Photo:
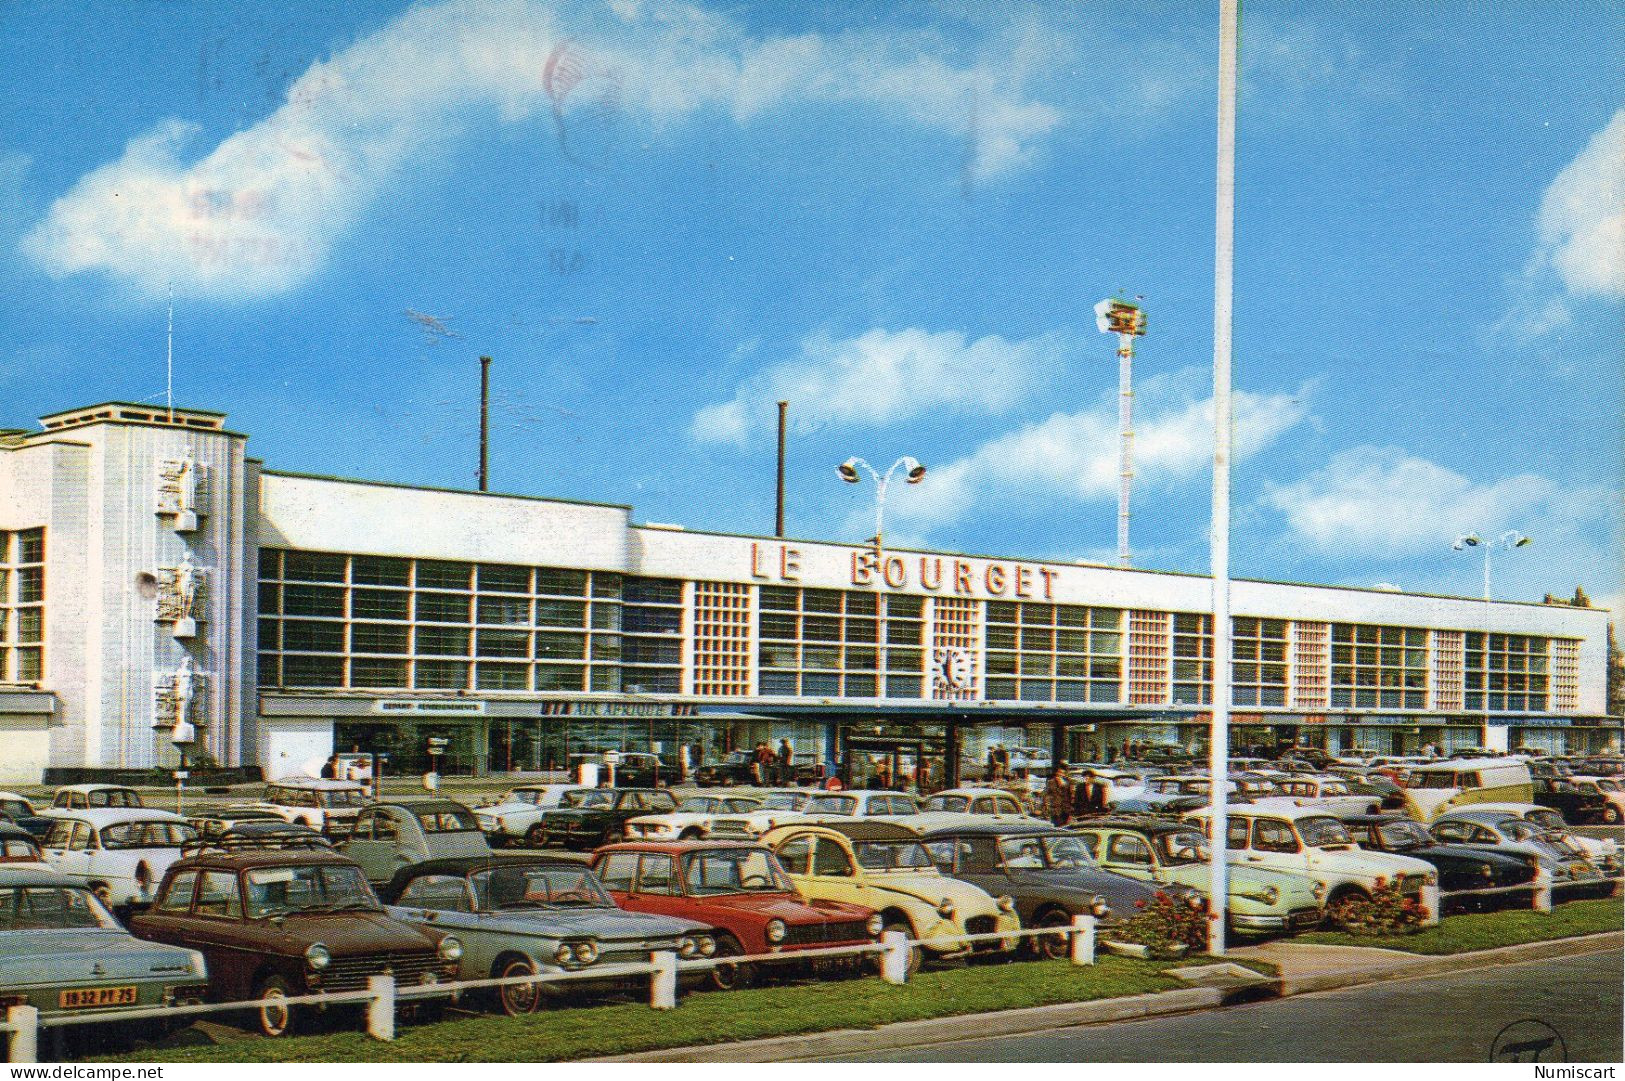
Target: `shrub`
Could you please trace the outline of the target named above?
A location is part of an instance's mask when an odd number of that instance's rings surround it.
[[[1137,913],[1110,930],[1109,937],[1118,941],[1140,944],[1149,948],[1153,957],[1168,958],[1182,956],[1186,950],[1202,951],[1206,949],[1208,937],[1208,919],[1205,903],[1194,907],[1186,897],[1175,897],[1159,889],[1150,903],[1136,902]]]
[[[1379,877],[1369,898],[1356,896],[1343,899],[1328,907],[1328,917],[1349,933],[1357,935],[1384,935],[1413,933],[1421,929],[1430,912],[1416,898],[1403,895],[1397,882],[1390,883]]]

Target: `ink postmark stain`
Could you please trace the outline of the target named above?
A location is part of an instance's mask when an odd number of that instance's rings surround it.
[[[1523,1019],[1507,1025],[1498,1033],[1492,1045],[1489,1057],[1490,1062],[1517,1062],[1526,1063],[1567,1061],[1566,1044],[1558,1031],[1544,1022],[1534,1019]]]

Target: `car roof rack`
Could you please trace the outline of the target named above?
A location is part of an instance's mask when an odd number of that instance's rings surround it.
[[[287,850],[308,850],[333,851],[333,846],[328,839],[318,834],[228,834],[210,839],[200,839],[182,846],[183,857],[212,851],[227,853],[249,851]]]

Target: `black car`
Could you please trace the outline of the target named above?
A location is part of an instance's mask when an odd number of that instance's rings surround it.
[[[35,838],[42,839],[50,830],[55,820],[37,814],[26,799],[6,793],[0,793],[0,821],[7,821],[25,830]]]
[[[1360,848],[1410,856],[1432,864],[1437,869],[1441,893],[1447,894],[1459,890],[1519,886],[1531,883],[1537,871],[1531,861],[1511,855],[1486,851],[1480,848],[1438,842],[1422,823],[1402,815],[1358,815],[1341,818]],[[1443,898],[1441,907],[1486,907],[1519,895],[1491,895]]]
[[[1073,916],[1089,912],[1107,923],[1121,921],[1152,902],[1158,890],[1140,881],[1098,868],[1080,837],[1056,827],[1002,821],[949,826],[923,831],[921,838],[940,872],[970,883],[995,896],[1008,895],[1013,899],[1023,928],[1068,926]],[[1069,939],[1060,935],[1029,940],[1046,956],[1066,956]],[[1166,892],[1186,893],[1177,887]]]
[[[752,775],[753,753],[748,751],[734,751],[725,756],[720,762],[701,765],[694,773],[694,782],[701,786],[714,786],[747,785],[759,783]]]
[[[1582,790],[1581,786],[1566,778],[1545,778],[1536,776],[1533,780],[1533,803],[1556,810],[1568,825],[1608,821],[1611,803],[1602,793]]]
[[[654,754],[645,752],[617,752],[618,756],[614,769],[614,786],[620,788],[653,788],[662,782],[672,780],[676,774]],[[572,755],[571,776],[577,775],[579,764],[594,763],[598,765],[600,778],[607,779],[609,775],[609,768],[602,753]]]
[[[560,844],[577,851],[624,839],[626,820],[644,815],[674,811],[678,803],[668,790],[649,788],[606,788],[565,792],[556,808],[544,812],[541,823],[547,844]]]

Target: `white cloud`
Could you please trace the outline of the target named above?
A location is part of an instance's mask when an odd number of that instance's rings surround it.
[[[58,201],[25,240],[24,250],[54,275],[100,270],[142,291],[234,296],[270,295],[296,286],[322,267],[338,237],[414,163],[493,111],[506,122],[549,117],[565,155],[590,155],[620,114],[642,117],[657,127],[683,121],[702,109],[719,109],[743,124],[770,110],[810,104],[859,107],[972,142],[970,173],[982,180],[1023,166],[1062,117],[1057,109],[1027,96],[1026,70],[992,54],[955,64],[947,43],[933,36],[870,31],[759,38],[729,18],[685,5],[620,2],[567,26],[540,0],[453,0],[414,8],[386,27],[304,72],[275,113],[197,156],[187,151],[198,129],[174,119],[129,142],[122,157],[89,173]]]
[[[1463,532],[1492,537],[1510,528],[1550,538],[1571,533],[1576,526],[1608,511],[1618,499],[1600,490],[1565,488],[1537,474],[1525,473],[1479,484],[1448,468],[1392,447],[1361,446],[1340,452],[1321,470],[1296,482],[1269,488],[1263,502],[1283,514],[1293,535],[1313,548],[1371,560],[1390,559],[1443,549]]]
[[[1569,291],[1577,295],[1625,296],[1625,110],[1620,110],[1548,187],[1539,209],[1540,258],[1554,269]]]
[[[826,423],[882,424],[937,411],[998,413],[1017,405],[1058,370],[1066,346],[1055,334],[1015,342],[994,334],[971,342],[960,332],[931,332],[911,327],[897,332],[873,329],[856,338],[837,340],[819,334],[804,341],[796,358],[764,370],[740,385],[731,399],[704,407],[694,416],[689,433],[699,441],[745,444],[752,432],[768,426],[777,400],[789,400],[797,428],[805,431]]]
[[[936,469],[891,512],[917,527],[939,525],[960,519],[974,507],[1050,502],[1056,499],[1083,501],[1114,497],[1118,486],[1119,431],[1114,395],[1094,408],[1076,413],[1058,413],[985,442],[969,455]],[[1169,485],[1206,473],[1212,457],[1213,406],[1211,398],[1197,400],[1191,395],[1204,369],[1193,368],[1143,381],[1136,393],[1134,468],[1136,485]],[[1235,393],[1233,457],[1237,462],[1251,457],[1308,417],[1308,387],[1296,394]]]

